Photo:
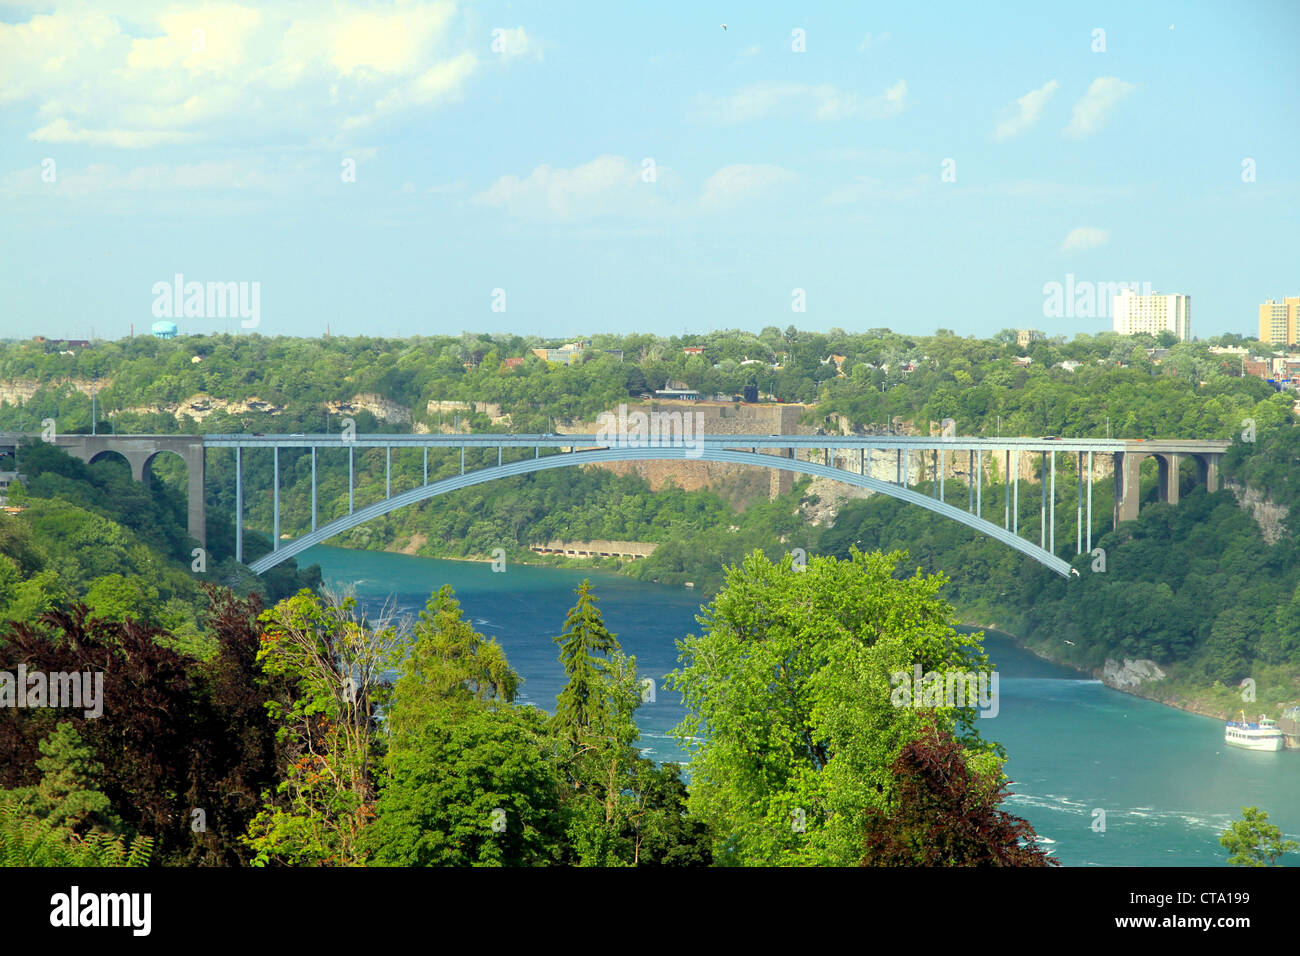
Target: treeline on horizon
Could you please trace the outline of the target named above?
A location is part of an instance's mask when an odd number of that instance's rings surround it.
[[[885,329],[818,333],[770,327],[757,334],[731,329],[681,337],[595,334],[581,360],[571,365],[544,362],[529,350],[564,342],[516,335],[473,335],[398,338],[307,338],[213,335],[162,340],[147,336],[100,342],[64,355],[56,343],[0,342],[0,382],[27,381],[42,385],[24,406],[0,406],[0,429],[36,428],[43,418],[54,418],[60,432],[90,431],[90,399],[60,382],[97,383],[101,427],[143,433],[337,430],[324,405],[374,394],[411,410],[413,421],[437,429],[440,415],[426,411],[430,400],[500,404],[513,432],[549,432],[559,422],[583,420],[677,380],[707,395],[738,395],[751,384],[778,401],[817,405],[807,418],[813,425],[839,414],[859,428],[955,419],[962,434],[1105,436],[1120,438],[1228,438],[1245,417],[1277,393],[1266,381],[1242,376],[1239,356],[1208,353],[1212,345],[1258,344],[1233,334],[1189,343],[1108,332],[1036,340],[1022,351],[1012,329],[985,340],[940,331],[932,336],[905,335]],[[214,412],[199,422],[145,409],[180,403],[200,393],[232,402],[255,398],[284,409],[277,415]],[[410,431],[410,425],[387,425],[360,410],[354,416],[359,431]],[[461,414],[462,427],[491,431],[485,414]],[[1155,365],[1145,350],[1165,345],[1170,353]],[[504,367],[505,358],[523,358],[517,367]],[[700,355],[682,353],[687,346],[704,348]],[[1064,362],[1080,363],[1073,372],[1057,366]],[[1032,359],[1027,367],[1014,363],[1018,355]]]

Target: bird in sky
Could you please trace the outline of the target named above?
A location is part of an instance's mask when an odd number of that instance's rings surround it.
[[[727,30],[727,26],[724,22],[724,24],[721,24],[721,28],[725,31]]]

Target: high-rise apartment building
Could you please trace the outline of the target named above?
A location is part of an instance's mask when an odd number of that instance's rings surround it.
[[[1190,295],[1174,294],[1139,294],[1129,289],[1112,297],[1113,331],[1126,335],[1146,334],[1157,336],[1164,331],[1173,332],[1181,342],[1191,340]]]
[[[1300,343],[1300,337],[1297,326],[1300,319],[1300,296],[1284,298],[1281,303],[1271,299],[1259,306],[1259,338],[1261,342],[1275,345],[1284,346]]]

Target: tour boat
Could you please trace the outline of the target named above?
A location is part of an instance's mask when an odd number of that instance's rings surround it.
[[[1228,721],[1225,726],[1225,743],[1232,745],[1258,751],[1283,751],[1285,738],[1275,721],[1262,715],[1257,722],[1246,720],[1243,712],[1241,721]]]

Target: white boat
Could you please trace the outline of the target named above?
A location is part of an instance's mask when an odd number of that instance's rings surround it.
[[[1261,715],[1258,721],[1247,721],[1243,712],[1241,721],[1228,721],[1225,726],[1225,743],[1247,749],[1261,751],[1282,751],[1285,745],[1285,736],[1274,720]]]

